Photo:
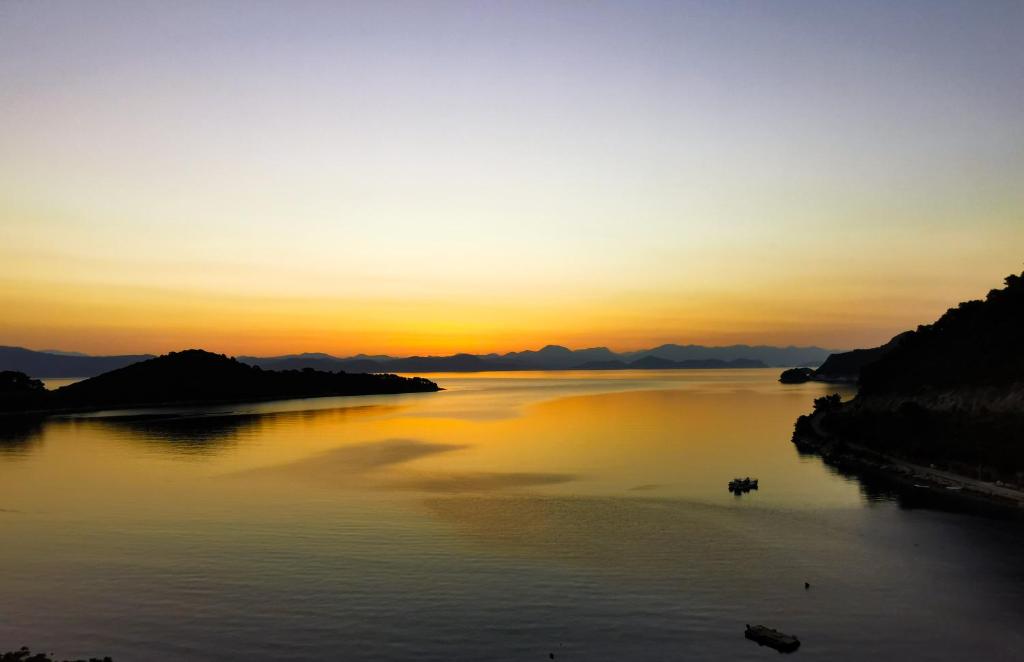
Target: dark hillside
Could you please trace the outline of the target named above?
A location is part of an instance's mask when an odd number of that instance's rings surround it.
[[[947,312],[933,324],[922,326],[901,336],[898,346],[864,369],[861,379],[861,392],[866,395],[897,393],[909,394],[937,390],[988,387],[1005,387],[1024,381],[1024,276],[1009,275],[1005,288],[990,291],[985,299],[965,302]]]
[[[378,375],[306,370],[265,371],[225,356],[198,350],[186,350],[151,359],[58,389],[53,394],[53,400],[59,407],[118,406],[170,402],[197,402],[226,400],[393,393],[437,390],[437,385],[423,378],[405,378],[386,374]]]
[[[0,371],[0,411],[16,411],[37,408],[44,404],[48,394],[42,382],[31,378],[23,373],[14,371]]]
[[[143,361],[52,391],[42,390],[42,384],[19,373],[0,373],[0,407],[7,411],[53,410],[75,410],[183,403],[191,404],[338,395],[355,395],[437,391],[439,386],[424,378],[409,378],[388,374],[356,374],[318,371],[310,369],[277,371],[263,370],[228,357],[199,350],[186,350]]]
[[[1024,484],[1024,277],[1013,275],[1006,278],[1006,288],[990,291],[985,300],[965,302],[947,312],[935,322],[899,336],[889,351],[862,369],[858,395],[847,403],[820,401],[812,415],[799,418],[794,438],[798,446],[827,455],[853,457],[855,447],[972,477]]]

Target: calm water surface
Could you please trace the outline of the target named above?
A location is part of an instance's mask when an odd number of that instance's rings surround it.
[[[204,409],[104,413],[4,429],[0,436],[0,651],[26,644],[67,657],[108,654],[119,660],[546,660],[552,651],[558,660],[761,660],[778,655],[742,638],[744,623],[763,623],[801,636],[800,658],[839,660],[1024,660],[1024,533],[1018,521],[907,508],[798,454],[789,441],[794,419],[828,386],[777,384],[777,370],[721,371],[505,373],[431,376],[448,390],[434,394],[315,399]],[[730,477],[758,476],[762,489],[737,499],[725,489]]]

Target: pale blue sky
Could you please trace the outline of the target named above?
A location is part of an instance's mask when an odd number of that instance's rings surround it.
[[[108,329],[68,302],[91,292],[144,342],[172,344],[203,329],[189,327],[168,341],[156,332],[196,302],[234,302],[242,318],[265,297],[310,317],[294,345],[328,338],[333,324],[352,330],[340,346],[299,349],[386,349],[357,338],[406,324],[391,344],[428,349],[471,334],[481,348],[540,340],[642,344],[653,340],[815,342],[840,346],[879,341],[966,296],[978,296],[1021,266],[1024,243],[1024,2],[395,2],[4,2],[0,11],[0,303],[16,306],[29,291],[72,319],[58,335],[41,312],[0,325],[0,343],[70,344],[74,330],[95,345]],[[170,302],[138,320],[129,311],[145,298]],[[240,331],[223,342],[249,348],[257,339]]]

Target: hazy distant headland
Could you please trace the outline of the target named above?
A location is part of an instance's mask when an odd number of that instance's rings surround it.
[[[1024,486],[1024,274],[1008,276],[1005,288],[990,291],[985,299],[965,302],[949,310],[935,322],[899,335],[886,345],[854,356],[869,359],[859,366],[858,395],[844,404],[837,395],[816,399],[813,414],[799,418],[793,438],[799,449],[821,455],[830,463],[846,467],[894,470],[904,461],[930,470],[907,469],[921,480],[938,477],[941,483],[943,471],[977,481],[991,481],[994,493],[1012,486]],[[966,489],[957,485],[948,485],[949,489]],[[966,486],[981,490],[980,483]]]
[[[801,383],[809,381],[816,381],[828,383],[847,383],[854,384],[858,383],[862,369],[866,366],[876,362],[897,346],[907,334],[903,333],[896,336],[887,343],[877,347],[865,349],[855,349],[850,351],[833,353],[817,368],[801,367],[790,368],[782,372],[779,380],[784,383]]]
[[[270,370],[300,370],[308,368],[329,372],[370,373],[475,372],[482,371],[583,369],[590,370],[649,369],[749,368],[805,366],[818,366],[834,351],[817,347],[782,347],[737,345],[718,347],[666,344],[654,348],[629,352],[614,352],[604,347],[573,350],[552,344],[537,350],[477,355],[465,353],[443,356],[422,356],[396,357],[385,355],[360,355],[341,357],[319,353],[309,353],[270,357],[238,356],[240,362]],[[36,378],[61,377],[90,377],[154,357],[150,355],[96,356],[65,352],[36,351],[18,347],[0,347],[0,369],[22,372]]]
[[[312,370],[263,370],[228,357],[200,350],[185,350],[138,362],[52,391],[45,389],[42,383],[21,372],[0,371],[0,412],[25,412],[40,413],[179,404],[204,404],[328,396],[386,394],[439,391],[438,384],[420,377],[403,377],[391,374],[356,374]]]

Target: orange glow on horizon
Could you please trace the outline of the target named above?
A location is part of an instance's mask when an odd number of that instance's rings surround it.
[[[508,352],[559,344],[574,348],[605,346],[616,351],[630,351],[668,343],[718,345],[740,344],[815,345],[835,349],[878,345],[900,331],[931,321],[961,299],[982,297],[987,288],[964,283],[950,299],[914,297],[911,293],[890,292],[883,298],[852,290],[837,299],[829,288],[789,286],[786,299],[750,292],[682,293],[674,297],[628,293],[609,294],[603,301],[569,300],[557,293],[543,298],[506,297],[500,304],[475,300],[286,298],[170,291],[120,285],[97,287],[0,283],[0,303],[9,313],[0,323],[0,343],[39,349],[75,350],[98,354],[127,353],[160,353],[194,347],[235,355],[272,355],[319,351],[344,356],[360,353],[394,355]]]
[[[0,126],[0,344],[98,353],[157,353],[194,346],[230,354],[507,352],[551,344],[631,350],[665,343],[811,345],[840,349],[877,345],[995,287],[1022,268],[1024,140],[1019,93],[1022,51],[1009,6],[973,12],[966,5],[921,21],[914,12],[853,6],[810,12],[778,12],[778,21],[709,3],[593,8],[587,3],[499,3],[492,7],[312,3],[301,8],[274,4],[241,14],[220,3],[92,6],[4,3],[0,21]]]

